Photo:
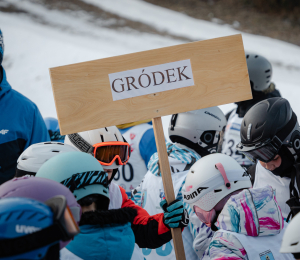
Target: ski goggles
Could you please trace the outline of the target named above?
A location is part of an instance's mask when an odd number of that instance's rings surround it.
[[[110,142],[98,143],[93,145],[94,149],[93,154],[96,159],[101,163],[101,165],[109,166],[113,164],[116,160],[117,165],[125,165],[128,161],[130,157],[130,146],[128,143],[124,142],[116,141],[112,141],[114,142]]]
[[[35,250],[43,247],[48,246],[56,242],[63,241],[67,241],[71,239],[80,232],[80,230],[73,216],[71,211],[67,205],[67,201],[65,197],[60,195],[61,196],[56,196],[43,203],[50,207],[53,214],[53,224],[46,228],[40,230],[33,233],[22,236],[16,238],[1,240],[0,247],[0,258],[12,256],[21,254]]]
[[[253,162],[255,163],[257,159],[258,160],[267,163],[273,160],[274,160],[275,156],[278,154],[282,144],[281,140],[276,136],[271,140],[270,140],[249,146],[248,145],[244,145],[240,142],[237,146],[237,150],[244,154],[247,157]]]
[[[119,165],[125,165],[128,161],[130,157],[130,153],[131,149],[129,144],[126,142],[117,141],[97,143],[98,144],[91,145],[81,137],[77,132],[73,134],[69,134],[68,137],[71,143],[81,151],[87,153],[89,153],[95,157],[99,161],[101,165],[108,166],[112,165],[115,161]]]

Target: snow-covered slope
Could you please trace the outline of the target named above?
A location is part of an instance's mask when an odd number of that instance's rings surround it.
[[[12,87],[28,97],[36,103],[40,109],[43,116],[56,116],[48,69],[52,67],[85,61],[145,50],[180,44],[185,42],[212,38],[241,33],[227,25],[220,25],[192,18],[185,15],[138,0],[81,0],[88,4],[92,4],[97,8],[116,15],[118,17],[143,24],[154,30],[150,32],[138,30],[128,27],[121,29],[107,26],[108,23],[115,23],[117,18],[106,20],[94,20],[90,13],[83,11],[70,11],[55,9],[49,9],[43,5],[26,0],[3,0],[0,5],[5,7],[11,5],[23,12],[0,12],[0,27],[4,34],[5,49],[4,60],[4,67],[8,75],[8,79]],[[271,61],[274,69],[273,80],[284,97],[289,99],[293,108],[300,116],[300,104],[297,99],[300,94],[300,47],[270,38],[242,33],[246,51],[261,53]],[[232,108],[233,104],[222,106],[224,113]],[[168,116],[164,121],[164,125],[167,126]]]

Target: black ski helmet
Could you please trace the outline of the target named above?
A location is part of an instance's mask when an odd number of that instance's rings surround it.
[[[246,114],[242,121],[240,133],[241,141],[237,146],[237,150],[243,153],[247,156],[255,160],[257,159],[264,162],[272,161],[277,154],[279,153],[283,146],[293,159],[293,163],[297,159],[297,155],[300,151],[300,132],[299,125],[297,121],[297,117],[293,111],[289,103],[286,99],[279,97],[275,97],[260,102],[253,106]]]

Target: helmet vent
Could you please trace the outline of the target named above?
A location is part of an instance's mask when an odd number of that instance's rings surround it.
[[[52,151],[52,152],[59,153],[61,151],[53,150]]]
[[[117,141],[119,141],[116,134],[114,134],[116,138]]]
[[[24,212],[23,210],[17,218],[18,221],[22,216],[23,216]]]
[[[239,181],[234,181],[234,184],[238,182]]]
[[[13,213],[12,211],[6,218],[5,220],[8,221],[12,215]]]
[[[297,243],[292,243],[291,246],[294,246],[298,244],[300,242],[295,242]]]
[[[105,126],[105,129],[108,133],[108,130]]]
[[[100,135],[100,137],[102,141],[103,143],[104,141],[103,135]]]
[[[264,72],[266,73],[270,72],[270,69],[269,69]]]
[[[249,56],[249,55],[247,55],[246,57],[248,60]]]
[[[22,160],[26,160],[29,159],[25,157],[23,158],[22,159]]]
[[[255,58],[258,58],[258,55],[255,55]]]
[[[53,144],[50,142],[46,142],[43,144]]]
[[[266,78],[270,78],[270,75],[266,77]]]
[[[214,190],[215,193],[222,192],[222,189],[217,189],[219,190]]]

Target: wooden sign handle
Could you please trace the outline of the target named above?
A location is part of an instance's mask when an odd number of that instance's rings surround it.
[[[161,117],[157,117],[152,119],[154,132],[159,160],[159,165],[162,177],[165,194],[166,199],[168,204],[175,200],[175,196],[174,192],[173,185],[168,157],[165,141]],[[176,257],[177,260],[185,260],[185,254],[182,237],[180,228],[171,228],[171,230],[174,246]]]

